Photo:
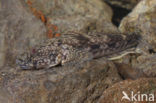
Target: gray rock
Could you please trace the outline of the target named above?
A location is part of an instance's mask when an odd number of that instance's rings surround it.
[[[97,59],[99,60],[95,60],[88,62],[84,63],[80,65],[79,64],[71,66],[57,67],[49,69],[40,70],[34,71],[24,71],[18,68],[14,68],[6,67],[0,70],[0,79],[1,77],[0,86],[0,103],[96,103],[96,102],[103,92],[106,89],[115,83],[121,81],[121,79],[117,72],[116,68],[112,62],[106,61],[103,59]]]
[[[111,5],[118,7],[119,7],[131,10],[132,9],[134,8],[139,1],[142,1],[140,0],[102,0],[104,1]]]
[[[120,31],[123,32],[137,32],[142,36],[142,40],[140,43],[139,47],[143,53],[139,54],[128,55],[123,58],[122,59],[120,62],[121,63],[127,64],[131,66],[135,71],[142,71],[141,74],[142,75],[149,77],[155,77],[156,75],[156,71],[155,69],[156,65],[156,61],[155,57],[156,53],[156,33],[155,29],[156,25],[156,4],[155,0],[143,0],[138,3],[138,4],[129,15],[126,16],[122,21],[119,27]]]
[[[122,63],[129,64],[131,67],[131,71],[134,70],[135,72],[136,73],[137,73],[137,76],[141,75],[141,77],[156,77],[156,68],[155,70],[156,66],[156,54],[154,55],[140,55],[126,56],[124,57]],[[128,65],[127,67],[124,68],[127,69]],[[137,72],[138,70],[140,72]],[[127,59],[127,63],[126,61]],[[130,71],[129,73],[131,73]]]
[[[110,32],[117,31],[117,29],[111,22],[112,15],[112,11],[110,7],[100,0],[75,0],[52,0],[28,0],[32,2],[32,7],[35,8],[40,11],[48,18],[49,18],[48,23],[49,24],[57,25],[58,29],[57,33],[58,32],[60,33],[68,31],[76,31],[87,32],[95,30],[100,31]]]
[[[140,33],[142,36],[144,40],[145,41],[146,41],[150,44],[152,48],[156,50],[156,35],[155,35],[156,33],[155,28],[156,22],[155,17],[156,19],[156,4],[155,0],[142,0],[142,1],[138,3],[138,4],[129,15],[124,18],[121,23],[119,28],[121,32],[128,32],[141,31],[141,33]]]
[[[19,0],[1,0],[0,3],[1,4],[0,9],[0,49],[0,62],[1,60],[0,66],[5,65],[8,63],[13,64],[15,63],[15,59],[16,55],[24,51],[29,49],[33,46],[41,41],[46,37],[45,32],[46,30],[44,26],[40,21],[41,20],[36,19],[27,8],[23,1]]]

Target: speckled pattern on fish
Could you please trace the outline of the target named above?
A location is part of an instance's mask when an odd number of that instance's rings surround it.
[[[135,50],[135,49],[139,42],[139,38],[140,38],[138,35],[134,34],[123,36],[119,34],[109,34],[93,32],[94,33],[84,34],[77,33],[71,32],[73,33],[68,33],[64,34],[60,37],[49,39],[45,42],[39,46],[35,48],[33,52],[28,52],[24,53],[21,55],[19,55],[16,61],[19,66],[23,69],[35,69],[48,68],[56,66],[60,64],[62,65],[74,63],[78,63],[101,57],[105,57],[109,59],[114,58],[118,56],[126,53],[130,53],[129,50]]]

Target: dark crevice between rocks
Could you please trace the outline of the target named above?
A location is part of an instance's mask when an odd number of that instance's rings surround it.
[[[122,80],[126,80],[128,78],[125,78],[123,74],[120,72],[118,68],[117,67],[118,74]]]
[[[155,54],[156,52],[154,49],[149,49],[149,53],[151,54]]]
[[[112,8],[113,12],[112,23],[118,27],[119,26],[121,21],[127,14],[131,12],[131,10],[129,9],[124,8],[119,6],[110,4],[111,3],[105,2]]]

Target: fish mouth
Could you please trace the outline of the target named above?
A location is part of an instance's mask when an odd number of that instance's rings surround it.
[[[21,69],[26,70],[31,69],[27,66],[19,65]]]
[[[27,63],[26,64],[23,60],[17,59],[16,60],[16,65],[18,65],[21,69],[25,70],[29,70],[29,69],[33,68],[33,65],[31,65]]]

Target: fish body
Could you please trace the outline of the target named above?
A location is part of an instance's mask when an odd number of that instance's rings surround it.
[[[120,34],[115,34],[95,33],[83,34],[75,33],[67,33],[59,37],[49,39],[35,48],[34,52],[30,52],[24,53],[18,57],[16,61],[19,66],[23,69],[35,69],[48,68],[56,66],[61,64],[62,65],[73,63],[77,63],[86,61],[102,57],[105,57],[110,60],[118,59],[127,54],[134,52],[139,42],[140,36],[135,34],[134,34],[123,36]]]

